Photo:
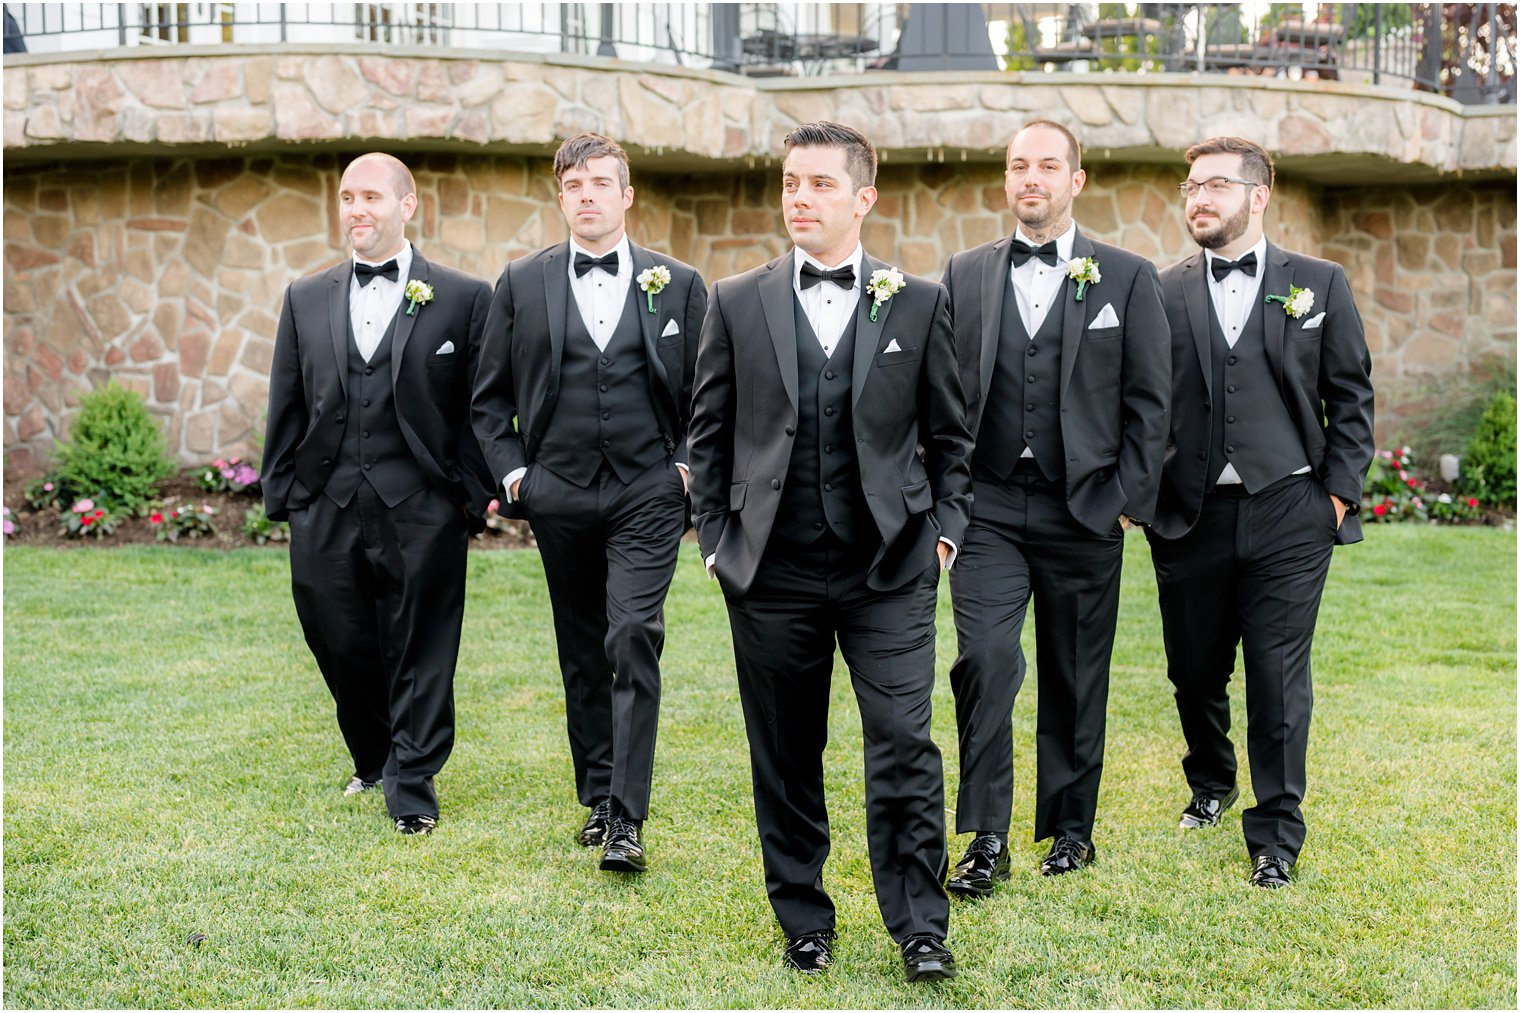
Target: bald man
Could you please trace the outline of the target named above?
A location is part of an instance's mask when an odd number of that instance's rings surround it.
[[[417,209],[416,187],[408,167],[388,154],[365,154],[347,165],[339,186],[339,219],[353,258],[288,286],[282,309],[271,375],[262,482],[268,516],[290,522],[292,586],[296,610],[310,648],[336,703],[338,723],[355,768],[343,795],[356,796],[380,786],[399,834],[428,834],[438,825],[439,805],[432,781],[451,752],[454,735],[452,686],[465,598],[466,547],[470,533],[482,527],[492,485],[469,421],[470,391],[491,293],[486,282],[429,262],[406,240],[404,230]]]

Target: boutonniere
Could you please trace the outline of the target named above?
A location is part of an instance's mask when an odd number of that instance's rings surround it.
[[[881,305],[903,289],[906,284],[904,277],[896,267],[874,271],[865,288],[873,297],[873,303],[869,315],[870,321],[875,322]]]
[[[635,279],[641,290],[646,293],[648,312],[652,314],[656,312],[653,300],[654,295],[658,295],[671,280],[670,270],[665,265],[657,265],[639,273]]]
[[[1067,262],[1067,270],[1068,278],[1078,283],[1076,292],[1074,296],[1074,301],[1083,301],[1086,287],[1090,284],[1098,284],[1101,280],[1101,274],[1097,260],[1091,257],[1075,258]]]
[[[1311,310],[1315,303],[1315,295],[1311,289],[1294,286],[1290,285],[1289,294],[1285,296],[1281,295],[1266,295],[1265,300],[1266,305],[1277,301],[1282,304],[1287,315],[1295,319],[1301,318]]]
[[[404,290],[404,295],[409,301],[409,305],[405,315],[413,316],[417,307],[431,302],[434,297],[433,288],[428,284],[419,280],[410,280]]]

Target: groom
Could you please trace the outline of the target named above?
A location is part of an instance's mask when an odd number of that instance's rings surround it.
[[[795,249],[763,266],[715,285],[699,348],[690,442],[694,516],[704,560],[726,595],[751,758],[756,813],[769,898],[787,939],[786,961],[800,972],[821,971],[831,963],[836,911],[823,885],[822,870],[830,845],[821,766],[836,641],[850,672],[864,731],[867,838],[877,899],[910,981],[952,977],[956,963],[945,945],[948,916],[941,757],[929,734],[935,659],[935,613],[940,570],[951,561],[969,510],[968,438],[945,290],[932,281],[898,274],[863,252],[858,235],[876,200],[876,150],[860,132],[836,123],[799,125],[785,138],[781,209]]]

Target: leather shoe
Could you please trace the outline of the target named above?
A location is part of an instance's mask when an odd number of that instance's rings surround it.
[[[914,935],[904,941],[901,948],[906,980],[910,982],[941,980],[955,977],[957,973],[955,959],[939,938],[928,935]]]
[[[381,786],[382,782],[380,779],[369,781],[363,779],[355,774],[343,790],[344,797],[353,797]]]
[[[640,828],[637,822],[619,816],[613,818],[609,825],[603,856],[600,865],[600,870],[641,873],[647,869],[647,860],[640,836]]]
[[[1285,859],[1267,856],[1256,857],[1249,879],[1251,885],[1267,889],[1276,889],[1290,885],[1292,878],[1293,864]]]
[[[1096,859],[1095,849],[1090,841],[1084,842],[1070,836],[1059,836],[1055,840],[1048,855],[1041,865],[1040,870],[1042,875],[1053,876],[1081,870]]]
[[[395,825],[397,832],[403,835],[427,835],[435,829],[438,821],[436,817],[417,814],[413,814],[396,818]]]
[[[611,818],[610,811],[611,805],[610,800],[603,800],[591,809],[590,813],[578,836],[579,844],[585,847],[595,847],[600,846],[605,842],[609,823]]]
[[[1193,829],[1216,825],[1223,813],[1238,799],[1239,789],[1237,785],[1222,799],[1195,793],[1189,804],[1182,812],[1179,824],[1179,829]]]
[[[985,897],[993,892],[995,882],[1009,880],[1011,875],[1007,844],[994,834],[978,834],[974,838],[960,861],[951,872],[946,884],[946,890],[951,893],[971,897]]]
[[[829,967],[832,962],[832,946],[837,934],[832,930],[826,929],[805,933],[789,939],[785,952],[786,963],[792,968],[803,973],[818,973]]]

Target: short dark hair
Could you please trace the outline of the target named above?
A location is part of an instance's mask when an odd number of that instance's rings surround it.
[[[1074,133],[1064,125],[1049,119],[1040,118],[1028,121],[1021,126],[1014,136],[1028,129],[1038,127],[1053,129],[1064,136],[1068,144],[1070,161],[1073,172],[1081,169],[1081,145]],[[1011,137],[1007,151],[1011,151],[1013,138]],[[1005,152],[1005,162],[1007,157]]]
[[[628,154],[617,142],[602,134],[593,132],[584,132],[568,138],[560,145],[554,157],[553,170],[557,181],[561,180],[564,173],[572,168],[584,169],[589,159],[607,156],[615,157],[619,163],[618,177],[620,188],[626,190],[630,183]]]
[[[873,145],[863,134],[851,127],[829,121],[817,121],[800,125],[788,133],[784,139],[785,150],[789,153],[793,148],[828,147],[842,148],[846,154],[846,168],[855,192],[865,187],[874,186],[878,164],[877,154]]]
[[[1220,136],[1207,139],[1192,146],[1185,153],[1185,161],[1190,166],[1200,157],[1213,154],[1235,154],[1241,157],[1241,172],[1245,178],[1271,188],[1275,185],[1275,165],[1269,153],[1260,145],[1248,139],[1235,136]]]

